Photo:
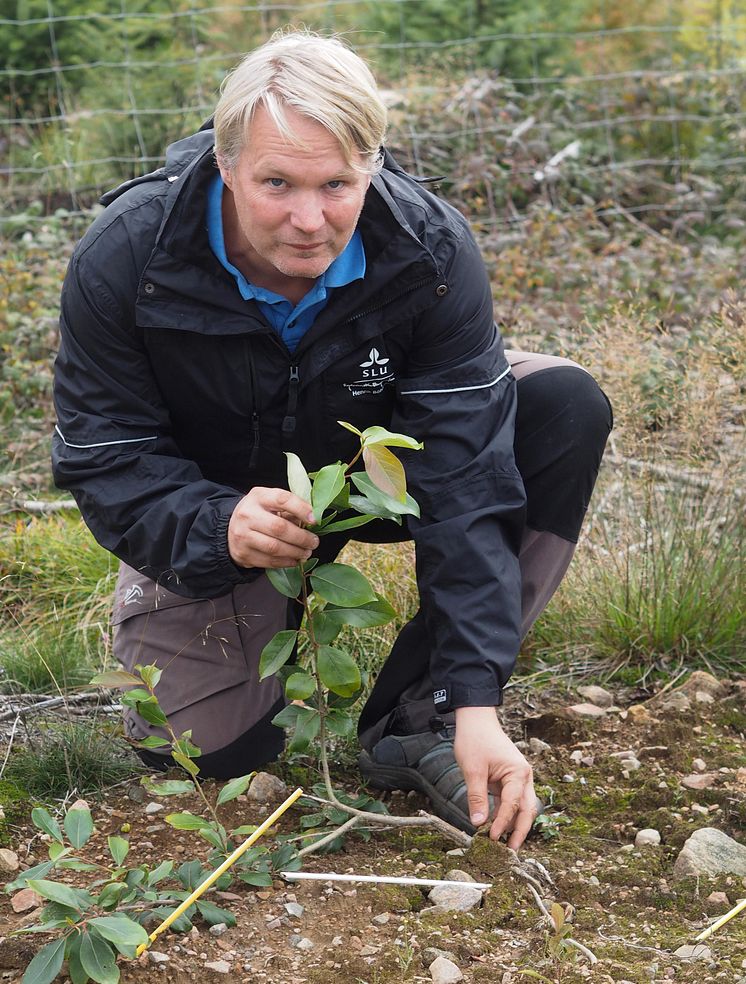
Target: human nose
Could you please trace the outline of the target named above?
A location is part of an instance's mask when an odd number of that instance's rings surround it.
[[[295,200],[291,216],[291,222],[294,228],[305,233],[316,232],[324,226],[325,219],[321,202],[318,196],[314,194],[303,194]]]

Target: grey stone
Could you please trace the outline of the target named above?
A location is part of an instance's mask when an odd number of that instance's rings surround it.
[[[694,671],[689,677],[684,684],[679,687],[675,693],[683,693],[689,696],[695,696],[699,692],[703,692],[708,694],[714,698],[722,698],[726,696],[727,692],[727,687],[711,674],[704,671]]]
[[[712,960],[712,953],[709,947],[701,943],[692,945],[682,945],[674,951],[674,955],[683,960]]]
[[[605,708],[611,707],[614,702],[614,697],[610,692],[599,686],[593,685],[577,687],[577,693],[587,701],[600,707]]]
[[[249,801],[263,804],[268,803],[285,798],[288,794],[288,788],[282,780],[272,774],[264,772],[260,772],[255,775],[247,792],[247,797]]]
[[[661,842],[661,836],[659,832],[652,828],[646,828],[639,831],[636,835],[634,845],[638,848],[646,846],[658,846]]]
[[[529,751],[536,756],[545,752],[551,751],[552,747],[550,744],[536,737],[529,738]]]
[[[18,855],[14,851],[7,849],[0,849],[0,872],[10,874],[18,871],[20,865]]]
[[[683,713],[691,710],[691,702],[685,693],[675,693],[671,694],[660,706],[660,711],[665,712],[670,712]]]
[[[468,873],[460,869],[451,869],[445,874],[445,879],[451,881],[455,881],[467,883],[474,883],[475,879]]]
[[[746,848],[716,828],[702,828],[693,832],[685,843],[674,865],[673,873],[676,878],[701,875],[714,876],[725,873],[746,877]]]
[[[372,918],[372,922],[378,925],[385,925],[389,922],[391,917],[388,913],[382,913],[377,915]]]
[[[301,938],[297,944],[296,943],[296,948],[303,951],[307,951],[314,948],[314,943],[308,938]]]
[[[454,962],[456,961],[456,956],[453,952],[435,947],[428,947],[424,949],[422,956],[423,963],[429,968],[431,965],[437,958],[442,957],[447,960]]]
[[[166,954],[158,951],[150,950],[148,952],[148,958],[149,962],[156,965],[160,965],[168,963],[171,958]]]
[[[433,984],[454,984],[463,980],[463,974],[456,964],[448,959],[440,956],[430,965],[429,970]]]
[[[219,961],[208,962],[204,964],[205,968],[219,974],[229,974],[231,971],[231,966],[226,960],[217,960]]]
[[[692,767],[694,772],[703,773],[707,771],[707,767],[705,761],[701,758],[695,758],[692,763]]]
[[[220,937],[226,932],[228,927],[225,923],[220,923],[210,926],[209,931],[210,935],[216,937]]]
[[[598,718],[605,717],[607,712],[605,709],[591,703],[580,703],[574,705],[568,706],[567,711],[571,714],[579,717],[592,718]]]
[[[163,804],[153,801],[146,805],[144,811],[146,815],[151,816],[161,812],[166,808]]]
[[[285,905],[285,909],[288,914],[292,917],[299,918],[303,915],[304,911],[304,907],[300,904],[296,902],[290,902]]]
[[[468,885],[474,880],[466,873],[455,869],[447,874],[446,879],[450,881],[464,881],[463,887],[445,885],[433,887],[428,894],[429,900],[443,911],[468,911],[481,905],[482,899],[482,890]]]

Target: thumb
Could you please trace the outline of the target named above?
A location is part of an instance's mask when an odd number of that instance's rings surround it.
[[[475,826],[481,826],[488,818],[489,808],[487,774],[476,773],[465,777],[467,789],[467,798],[471,822]]]

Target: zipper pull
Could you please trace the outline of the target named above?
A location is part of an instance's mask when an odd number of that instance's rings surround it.
[[[296,426],[296,413],[298,393],[299,377],[299,370],[297,366],[293,365],[290,367],[288,393],[288,400],[286,412],[282,425],[282,431],[283,437],[289,437],[295,432]]]
[[[259,416],[255,409],[252,414],[253,442],[250,456],[249,467],[251,470],[255,470],[257,464],[260,444],[260,439]]]

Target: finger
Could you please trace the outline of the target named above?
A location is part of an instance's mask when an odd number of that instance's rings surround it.
[[[311,551],[319,546],[319,539],[317,535],[274,513],[267,511],[261,511],[248,520],[250,530],[247,531],[247,537],[263,537],[262,542],[252,543],[255,547],[271,555],[283,548],[284,552],[294,555],[298,552]],[[265,540],[275,541],[279,546],[271,547]]]
[[[511,779],[504,783],[501,790],[499,807],[490,831],[490,837],[495,840],[502,836],[507,830],[514,829],[516,816],[521,804],[525,787],[525,783],[517,779]]]
[[[464,776],[467,788],[467,800],[471,822],[475,827],[479,827],[488,820],[489,810],[487,774],[472,773]]]
[[[309,559],[312,551],[300,545],[289,544],[273,536],[266,535],[256,530],[249,530],[240,540],[239,550],[241,556],[251,558],[251,566],[287,567],[297,565],[300,561]]]
[[[537,814],[536,805],[536,798],[532,785],[524,797],[517,815],[514,828],[508,842],[508,846],[512,849],[517,851],[521,846],[530,832]]]
[[[293,493],[283,489],[263,488],[254,489],[256,501],[266,509],[275,512],[285,512],[290,514],[302,523],[315,523],[315,518],[309,504]]]

